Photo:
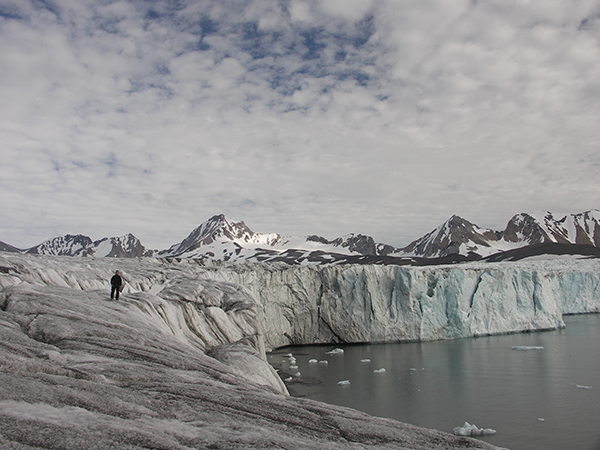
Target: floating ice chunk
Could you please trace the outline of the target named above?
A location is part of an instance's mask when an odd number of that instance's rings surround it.
[[[462,427],[456,427],[453,431],[455,435],[460,436],[466,436],[487,435],[492,435],[497,433],[496,430],[489,428],[478,428],[476,425],[465,422]]]
[[[375,368],[374,373],[382,373],[386,372],[386,369],[385,368],[379,368],[381,369],[376,369]]]
[[[318,362],[320,364],[327,365],[329,362],[326,360],[322,360]]]
[[[425,369],[423,368],[419,369],[415,368],[410,368],[410,371],[424,371]]]
[[[293,354],[291,353],[289,353],[283,356],[289,357],[293,357]]]
[[[293,375],[293,376],[297,378],[301,376],[301,374],[302,373],[298,372]]]
[[[361,362],[365,363],[370,362],[371,362],[371,360],[367,358],[368,359],[361,359]]]
[[[577,384],[576,383],[575,387],[581,389],[592,389],[592,386],[579,385]]]
[[[316,359],[310,359],[308,362],[311,364],[315,364],[319,361]]]
[[[542,350],[545,348],[542,346],[513,346],[512,349],[513,350],[521,351],[534,350]]]
[[[341,348],[336,348],[328,352],[325,353],[328,354],[332,355],[335,354],[343,354],[344,352],[345,351]]]
[[[289,360],[290,363],[292,364],[296,363],[296,358],[294,357],[290,357]]]
[[[538,418],[537,420],[541,422],[544,422],[546,420],[543,418]]]
[[[292,381],[293,378],[291,377],[289,377],[283,380],[286,382],[288,382]]]
[[[291,370],[297,370],[298,368],[298,366],[296,365],[290,365],[289,368]]]
[[[340,380],[342,381],[338,381],[337,385],[343,386],[347,386],[351,384],[350,381],[351,380]]]

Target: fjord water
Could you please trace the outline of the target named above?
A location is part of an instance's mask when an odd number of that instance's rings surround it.
[[[600,450],[600,314],[565,316],[566,328],[562,330],[418,343],[343,346],[344,354],[326,354],[336,347],[328,346],[307,346],[287,347],[270,354],[270,363],[291,374],[300,372],[299,382],[294,381],[287,383],[291,394],[338,405],[351,407],[376,416],[391,418],[416,425],[451,432],[466,421],[481,428],[491,428],[497,431],[495,435],[481,437],[487,442],[514,450]],[[299,369],[290,368],[289,353],[293,354]],[[337,385],[342,380],[348,380],[350,385]],[[316,359],[322,363],[308,362]]]

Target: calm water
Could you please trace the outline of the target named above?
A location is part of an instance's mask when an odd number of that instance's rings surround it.
[[[466,421],[481,428],[494,428],[498,434],[481,438],[495,445],[516,450],[600,450],[600,315],[565,316],[566,329],[557,331],[519,334],[423,343],[368,345],[345,345],[343,354],[325,354],[335,346],[304,346],[281,349],[269,355],[270,363],[290,373],[301,372],[300,381],[288,383],[289,393],[333,404],[352,407],[376,416],[391,418],[421,426],[449,432]],[[294,355],[298,369],[289,370],[288,352]],[[513,350],[515,346],[543,347],[543,349]],[[327,360],[328,364],[309,363],[310,359]],[[337,382],[349,379],[350,385],[341,387]],[[373,371],[382,368],[386,371],[379,373]]]

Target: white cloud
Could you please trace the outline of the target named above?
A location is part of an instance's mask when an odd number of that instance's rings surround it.
[[[455,213],[484,226],[502,228],[513,213],[543,209],[576,211],[599,207],[598,157],[600,8],[593,2],[512,2],[510,7],[504,2],[295,1],[286,3],[272,1],[156,2],[50,2],[45,5],[23,1],[0,7],[0,138],[3,163],[0,167],[0,240],[19,246],[32,246],[53,235],[81,232],[96,238],[133,232],[149,246],[167,247],[211,215],[222,212],[244,220],[257,231],[291,234],[319,233],[331,238],[353,231],[372,235],[378,240],[400,245],[421,236]]]

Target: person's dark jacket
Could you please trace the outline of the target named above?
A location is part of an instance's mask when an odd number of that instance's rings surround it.
[[[123,283],[122,278],[118,275],[115,274],[111,279],[111,285],[117,288],[119,288]]]

